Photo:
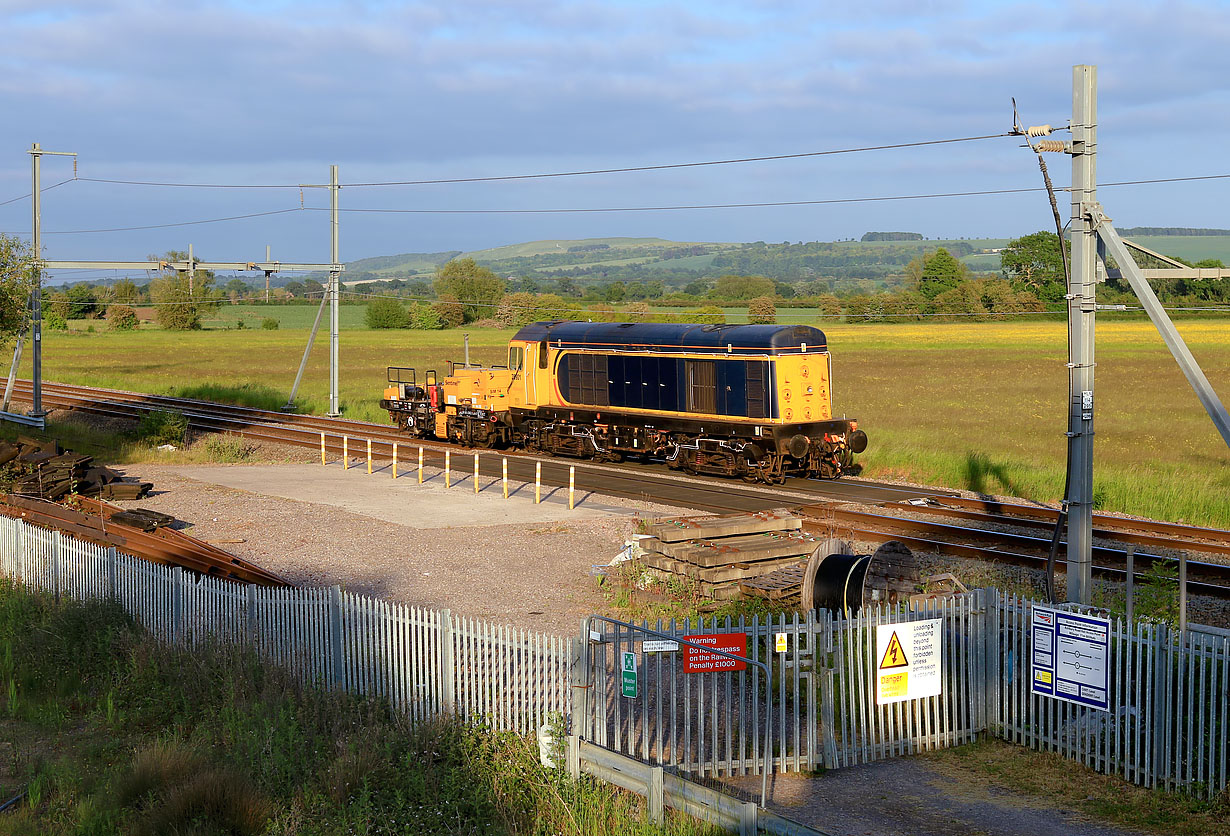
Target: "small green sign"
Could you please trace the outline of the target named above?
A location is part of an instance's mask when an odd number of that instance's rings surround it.
[[[636,654],[632,651],[624,651],[622,658],[622,696],[635,699],[638,693],[637,673],[636,662]]]

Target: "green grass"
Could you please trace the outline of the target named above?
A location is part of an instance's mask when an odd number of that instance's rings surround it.
[[[868,478],[893,478],[1054,501],[1062,491],[1065,448],[1067,385],[1065,330],[1063,322],[853,324],[822,322],[833,356],[835,414],[857,418],[870,437],[869,449],[861,458]],[[1227,449],[1150,322],[1103,319],[1098,325],[1095,463],[1096,497],[1099,508],[1230,528],[1230,458]],[[49,380],[223,400],[274,409],[284,404],[306,342],[307,328],[272,331],[48,333],[45,340],[44,375]],[[462,332],[342,330],[340,349],[340,401],[346,416],[387,423],[389,417],[378,408],[389,364],[446,372],[448,359],[462,359]],[[1177,325],[1220,396],[1230,401],[1230,320],[1184,320]],[[298,399],[304,411],[322,413],[327,409],[328,339],[318,336]],[[480,363],[501,363],[512,330],[470,329],[471,357]],[[29,377],[28,353],[23,375]]]
[[[1218,836],[1230,829],[1230,796],[1210,801],[1186,795],[1137,787],[1113,776],[1101,775],[1058,754],[1036,752],[1002,741],[988,741],[933,752],[923,756],[947,777],[974,790],[979,795],[988,790],[1037,797],[1042,804],[1079,812],[1101,821],[1170,836]]]
[[[1129,236],[1130,240],[1161,254],[1180,257],[1193,261],[1208,259],[1220,259],[1224,263],[1230,264],[1230,236]]]
[[[347,834],[563,834],[574,836],[674,834],[688,836],[721,832],[672,813],[662,829],[647,824],[641,799],[588,779],[577,781],[538,765],[536,747],[516,736],[450,721],[412,725],[381,702],[304,686],[241,648],[219,644],[181,653],[152,640],[114,603],[61,601],[29,594],[4,581],[0,587],[0,739],[7,744],[0,793],[6,800],[24,786],[29,796],[0,819],[0,836],[231,834],[238,836],[329,836]]]
[[[280,329],[311,329],[320,303],[306,305],[224,305],[204,318],[201,324],[207,329],[219,329],[234,328],[241,319],[245,328],[260,330],[263,318],[272,318],[278,321]],[[339,305],[339,327],[348,330],[366,330],[366,305]],[[320,328],[327,334],[329,326],[329,311],[327,307],[322,316]]]

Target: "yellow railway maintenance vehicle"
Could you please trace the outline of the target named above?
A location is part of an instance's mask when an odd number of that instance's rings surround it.
[[[832,478],[859,470],[852,457],[866,448],[867,438],[854,421],[831,415],[831,361],[823,332],[810,326],[744,325],[696,325],[547,321],[526,325],[509,342],[507,366],[484,367],[454,364],[442,380],[432,370],[418,383],[414,369],[390,366],[383,406],[400,428],[417,437],[433,437],[475,447],[515,447],[537,452],[607,461],[662,458],[672,467],[694,473],[740,476],[750,481],[779,482],[789,474]]]

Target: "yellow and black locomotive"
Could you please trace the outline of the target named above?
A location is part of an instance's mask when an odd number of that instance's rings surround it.
[[[453,364],[443,380],[430,370],[420,384],[413,369],[391,366],[382,405],[402,429],[418,437],[435,437],[477,447],[517,447],[537,452],[610,461],[658,458],[686,472],[740,476],[750,481],[779,482],[789,474],[834,478],[856,469],[852,457],[866,448],[867,438],[854,421],[831,416],[831,362],[823,332],[810,326],[744,325],[694,325],[547,321],[523,327],[509,342],[507,366],[485,367]]]

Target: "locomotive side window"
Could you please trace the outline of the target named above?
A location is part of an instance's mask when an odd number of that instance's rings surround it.
[[[686,375],[688,387],[687,411],[712,414],[716,413],[716,361],[701,361],[687,360],[686,365]]]
[[[764,361],[757,361],[753,360],[747,362],[746,381],[747,416],[753,418],[767,418],[766,407],[765,409],[767,391],[768,363]]]
[[[538,369],[548,369],[548,342],[544,340],[539,342],[538,347]]]
[[[607,355],[584,354],[567,354],[560,365],[561,384],[566,380],[567,386],[566,398],[573,403],[601,406],[609,406],[609,392],[608,359]]]
[[[524,349],[519,346],[515,346],[509,348],[509,359],[508,366],[509,370],[516,371],[520,370],[523,366],[524,354]]]

